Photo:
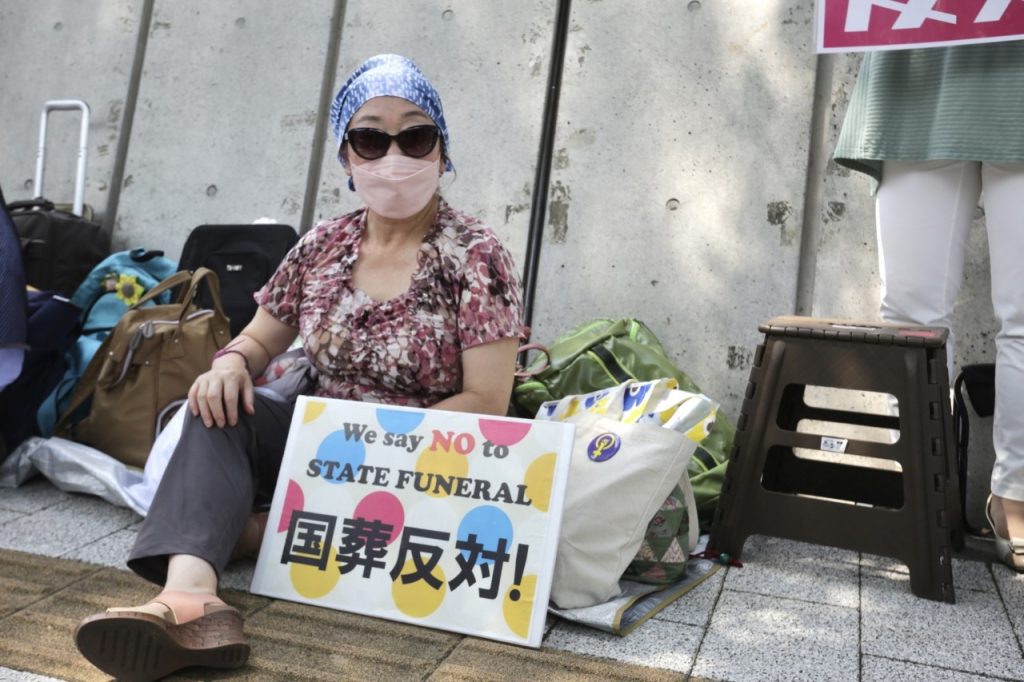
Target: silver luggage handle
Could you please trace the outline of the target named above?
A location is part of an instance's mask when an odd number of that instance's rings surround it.
[[[73,204],[73,213],[82,217],[84,206],[85,176],[87,161],[87,148],[90,117],[90,109],[86,102],[79,100],[52,100],[45,102],[40,121],[39,146],[37,156],[34,186],[37,197],[43,197],[43,179],[45,163],[45,150],[47,130],[47,123],[49,112],[57,110],[80,110],[82,114],[79,141],[74,199]]]

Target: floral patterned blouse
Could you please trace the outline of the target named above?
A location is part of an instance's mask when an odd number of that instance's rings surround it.
[[[511,258],[492,231],[476,219],[457,211],[441,200],[437,216],[419,248],[418,267],[406,292],[388,301],[378,302],[351,283],[366,219],[366,208],[327,222],[307,232],[291,250],[268,283],[255,296],[260,306],[281,322],[297,328],[306,354],[319,373],[315,395],[388,404],[428,407],[462,390],[461,352],[466,348],[506,338],[526,338],[519,279]]]

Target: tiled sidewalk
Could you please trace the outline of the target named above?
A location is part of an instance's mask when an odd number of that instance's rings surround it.
[[[962,560],[953,561],[957,604],[936,603],[912,596],[906,568],[887,559],[770,538],[750,538],[744,550],[744,567],[722,570],[623,639],[562,622],[555,623],[544,641],[544,649],[564,650],[678,673],[678,677],[739,682],[773,680],[855,681],[918,680],[933,682],[975,682],[983,680],[1024,680],[1024,577],[1000,566]],[[120,567],[140,520],[135,514],[92,497],[64,493],[40,478],[17,490],[0,489],[0,548]],[[253,564],[234,566],[225,577],[225,587],[246,590]],[[6,668],[0,659],[0,681],[50,679]],[[492,679],[502,679],[499,669]]]

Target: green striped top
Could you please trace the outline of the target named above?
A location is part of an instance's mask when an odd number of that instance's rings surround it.
[[[959,160],[1024,162],[1024,40],[1000,43],[868,53],[864,58],[844,121],[834,155],[836,162],[880,180],[882,160]]]

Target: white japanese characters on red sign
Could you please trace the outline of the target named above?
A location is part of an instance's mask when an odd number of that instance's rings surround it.
[[[817,22],[817,52],[843,52],[887,50],[1024,39],[1024,0],[819,0]]]

